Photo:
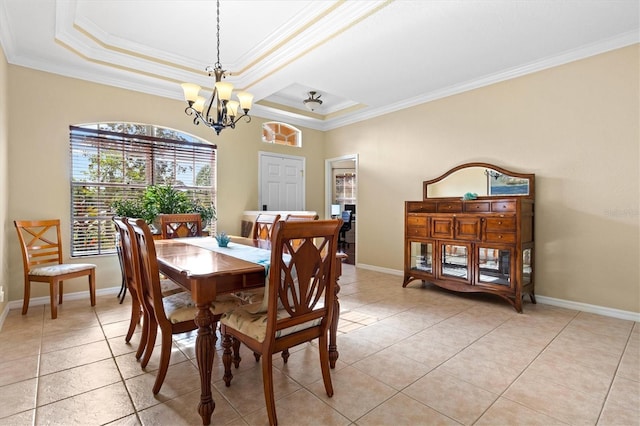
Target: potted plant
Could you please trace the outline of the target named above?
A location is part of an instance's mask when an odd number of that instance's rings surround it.
[[[136,217],[142,218],[148,223],[158,228],[158,215],[163,214],[192,213],[200,213],[205,230],[216,217],[216,211],[212,204],[207,205],[197,198],[191,198],[188,193],[169,185],[152,185],[147,187],[144,193],[138,198],[134,199],[116,200],[112,204],[115,214],[119,216]]]

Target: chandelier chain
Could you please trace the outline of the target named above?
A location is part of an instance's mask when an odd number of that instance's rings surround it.
[[[220,2],[221,1],[217,0],[217,60],[216,65],[215,63],[216,68],[221,68],[220,57]]]

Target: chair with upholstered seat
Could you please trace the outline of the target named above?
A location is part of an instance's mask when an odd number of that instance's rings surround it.
[[[252,238],[259,240],[270,240],[271,238],[272,230],[274,226],[280,219],[280,214],[268,214],[260,213],[256,218],[254,224]]]
[[[160,390],[166,376],[171,355],[172,335],[189,331],[196,330],[195,318],[197,309],[189,293],[183,292],[170,295],[165,297],[162,293],[154,241],[150,229],[143,219],[125,219],[124,221],[133,237],[131,243],[133,273],[139,285],[139,289],[143,303],[143,308],[149,312],[148,319],[149,323],[144,355],[140,365],[145,368],[155,345],[158,326],[161,331],[161,352],[159,368],[153,388],[153,393],[157,394]],[[223,313],[236,307],[240,304],[237,298],[230,296],[219,296],[211,307],[213,318],[213,330],[216,330],[217,323]]]
[[[59,219],[52,220],[13,221],[17,231],[22,250],[24,281],[24,294],[22,314],[26,314],[29,306],[31,282],[43,282],[49,284],[50,290],[51,318],[57,319],[57,305],[63,303],[63,281],[71,279],[86,276],[88,277],[91,306],[95,306],[96,302],[95,291],[95,273],[96,265],[85,263],[64,263]]]
[[[164,214],[160,215],[161,230],[163,239],[190,237],[197,237],[202,236],[202,224],[201,215],[198,213],[189,213],[187,214]]]
[[[303,343],[318,339],[318,348],[323,379],[327,396],[333,396],[333,390],[329,369],[328,332],[332,319],[335,294],[337,260],[336,256],[338,234],[342,221],[338,219],[323,221],[283,221],[276,224],[272,241],[269,274],[264,301],[251,305],[241,306],[223,315],[220,321],[223,338],[223,361],[225,369],[224,378],[226,386],[230,386],[232,378],[231,364],[238,368],[241,360],[239,356],[239,346],[242,342],[255,353],[261,355],[264,392],[270,425],[277,424],[274,395],[272,370],[273,354]],[[295,249],[292,241],[303,241]]]

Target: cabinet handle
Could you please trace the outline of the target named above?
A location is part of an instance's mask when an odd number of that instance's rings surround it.
[[[499,235],[498,238],[501,239],[504,237],[501,235]]]

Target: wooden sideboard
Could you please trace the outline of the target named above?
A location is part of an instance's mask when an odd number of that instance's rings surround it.
[[[508,301],[518,312],[522,312],[522,296],[529,293],[531,301],[535,304],[534,283],[534,220],[533,175],[522,175],[484,163],[471,163],[459,167],[432,181],[425,182],[423,201],[405,201],[405,228],[404,287],[414,280],[429,282],[441,287],[460,292],[478,292],[494,294]],[[524,176],[530,180],[527,194],[502,196],[481,195],[471,200],[464,200],[459,197],[428,197],[428,184],[439,182],[454,171],[469,167],[480,167],[490,171],[517,177],[516,182],[521,182]],[[503,192],[495,187],[492,192]],[[494,179],[493,175],[487,175],[487,179]]]

